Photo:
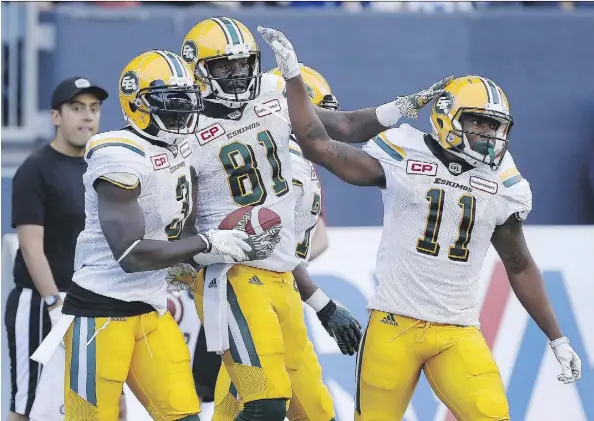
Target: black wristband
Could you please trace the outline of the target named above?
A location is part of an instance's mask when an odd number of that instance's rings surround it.
[[[212,248],[212,243],[207,235],[203,234],[198,234],[198,235],[205,243],[207,247],[207,249],[202,253],[207,253],[211,252]]]
[[[318,312],[317,313],[318,317],[322,319],[326,319],[330,317],[336,310],[337,306],[333,300],[331,300]]]

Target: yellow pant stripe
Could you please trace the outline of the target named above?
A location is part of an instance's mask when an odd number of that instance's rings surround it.
[[[237,296],[230,282],[227,286],[227,293],[228,301],[231,311],[229,315],[229,329],[230,349],[232,358],[235,363],[257,367],[262,367],[255,347],[255,345],[249,329],[247,321],[240,307]]]
[[[362,366],[363,355],[365,343],[369,326],[369,321],[366,328],[360,344],[359,350],[357,355],[356,368],[356,385],[355,406],[356,412],[361,415],[360,390],[360,381]]]
[[[74,322],[73,343],[73,349],[71,361],[71,365],[70,386],[71,390],[91,404],[97,405],[96,388],[96,344],[94,340],[87,344],[95,332],[95,318],[76,317]]]
[[[80,317],[76,317],[74,321],[73,335],[72,350],[71,365],[70,380],[70,389],[76,393],[78,393],[78,383],[80,344]]]

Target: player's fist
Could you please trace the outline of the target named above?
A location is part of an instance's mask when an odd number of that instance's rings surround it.
[[[193,290],[197,275],[197,272],[192,265],[185,263],[180,263],[168,269],[166,274],[165,279],[168,285],[175,291],[189,290]]]
[[[444,93],[446,85],[455,77],[451,75],[433,84],[428,88],[406,96],[396,98],[395,105],[403,116],[414,119],[418,118],[418,111],[430,102]]]
[[[357,352],[362,337],[361,326],[359,322],[351,315],[349,311],[342,307],[336,305],[331,299],[323,309],[316,313],[323,326],[330,336],[334,338],[341,352],[345,355],[352,355]]]
[[[247,260],[247,256],[246,253],[252,251],[251,247],[246,241],[249,235],[244,232],[236,229],[230,230],[218,230],[212,229],[204,234],[199,234],[207,244],[207,253],[217,256],[228,255],[236,262]]]
[[[263,231],[262,233],[249,235],[246,241],[251,246],[251,251],[247,252],[247,260],[263,260],[269,257],[272,253],[275,247],[280,241],[280,232],[282,228],[282,224],[277,224]],[[235,227],[238,231],[246,232],[248,223],[252,218],[252,210],[248,210],[237,223]]]
[[[562,337],[550,342],[550,345],[562,369],[562,374],[557,376],[558,380],[564,382],[565,384],[572,383],[579,379],[581,376],[581,360],[569,343],[568,337]]]
[[[273,253],[275,246],[281,241],[280,232],[282,229],[282,225],[278,224],[266,230],[259,234],[249,236],[246,242],[251,246],[252,250],[246,254],[250,260],[263,260],[269,257]]]
[[[264,39],[271,47],[274,51],[278,67],[286,80],[296,77],[300,74],[300,66],[293,46],[292,45],[282,32],[269,28],[258,26],[257,29]]]

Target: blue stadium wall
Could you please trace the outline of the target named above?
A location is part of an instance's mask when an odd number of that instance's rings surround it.
[[[205,8],[191,9],[162,6],[115,10],[63,5],[44,15],[42,20],[56,23],[56,50],[42,58],[38,87],[42,104],[48,107],[52,88],[63,78],[82,74],[109,90],[111,97],[104,103],[101,130],[115,129],[123,124],[117,93],[117,80],[124,65],[134,56],[147,49],[162,48],[178,52],[185,33],[201,19],[222,13],[240,19],[254,32],[258,24],[283,30],[295,46],[301,60],[322,72],[330,82],[344,110],[368,107],[391,100],[397,95],[413,92],[448,74],[480,74],[494,79],[507,93],[515,120],[510,149],[520,170],[532,185],[534,209],[527,222],[531,224],[594,224],[594,194],[585,177],[586,164],[594,159],[594,143],[594,12],[565,13],[561,11],[497,11],[468,14],[385,14],[370,12],[352,14],[333,10],[273,10],[257,8],[232,12]],[[334,226],[381,225],[383,212],[379,190],[348,186],[325,171],[321,172],[325,196],[325,210],[329,224]],[[10,179],[2,179],[2,232],[9,232]],[[264,69],[275,66],[273,54],[262,41]],[[422,129],[430,130],[427,111],[413,124]]]

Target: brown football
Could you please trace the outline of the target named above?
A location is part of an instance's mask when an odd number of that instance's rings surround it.
[[[223,219],[219,226],[219,229],[234,229],[237,224],[247,211],[252,210],[251,220],[247,222],[246,232],[251,235],[258,234],[265,230],[266,230],[281,223],[281,218],[277,213],[267,208],[250,206],[246,206],[236,210]]]

